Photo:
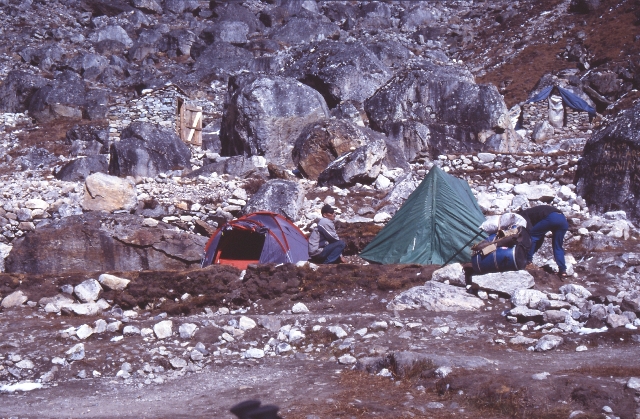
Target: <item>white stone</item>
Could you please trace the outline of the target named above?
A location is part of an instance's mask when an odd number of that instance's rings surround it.
[[[147,338],[155,336],[154,335],[153,329],[149,328],[143,328],[140,330],[140,334],[143,338]]]
[[[88,303],[79,304],[75,303],[67,306],[68,309],[77,315],[84,316],[94,316],[101,312],[100,307],[95,303],[92,302]]]
[[[170,337],[172,334],[172,324],[173,324],[171,320],[164,320],[154,325],[153,328],[155,334],[158,339],[164,339]]]
[[[107,322],[103,319],[99,319],[94,322],[93,332],[97,334],[100,334],[106,332],[107,328]]]
[[[369,325],[369,328],[374,331],[377,330],[386,330],[388,327],[388,323],[385,321],[375,321]]]
[[[183,323],[185,324],[181,324],[179,328],[179,332],[180,338],[185,339],[192,339],[198,327],[195,324],[191,323]]]
[[[78,327],[76,331],[76,335],[79,339],[83,340],[87,338],[92,335],[94,331],[92,327],[86,324],[84,324],[79,327]]]
[[[297,329],[293,329],[289,331],[288,338],[289,342],[292,343],[303,340],[306,336],[303,332]]]
[[[385,212],[379,212],[374,215],[373,221],[376,223],[382,223],[387,221],[391,219],[392,217],[391,215]]]
[[[259,359],[264,357],[265,355],[264,350],[256,348],[249,348],[244,354],[244,358],[251,359]]]
[[[242,331],[250,330],[256,327],[257,323],[252,319],[246,316],[241,316],[238,322],[238,326]]]
[[[34,210],[38,209],[39,210],[46,210],[49,208],[49,204],[45,201],[40,199],[30,199],[25,202],[25,207]]]
[[[77,298],[84,303],[93,302],[97,300],[100,292],[102,291],[102,287],[100,286],[99,282],[94,279],[89,279],[84,281],[80,284],[74,287],[74,292]]]
[[[540,338],[535,346],[535,352],[541,352],[548,351],[556,348],[563,343],[563,338],[558,336],[552,335],[546,335]]]
[[[511,295],[515,290],[532,288],[535,284],[534,277],[528,272],[523,270],[521,271],[516,271],[492,273],[481,275],[474,275],[472,278],[472,282],[480,287],[480,288],[490,292],[498,292]]]
[[[513,305],[518,306],[527,306],[530,308],[536,307],[538,303],[542,300],[547,298],[546,294],[540,291],[531,289],[519,289],[514,291],[511,295],[511,301]]]
[[[121,321],[115,321],[113,322],[108,324],[107,327],[107,332],[113,333],[118,331],[119,330],[122,323]]]
[[[130,282],[130,280],[112,275],[108,274],[101,274],[98,279],[99,283],[109,289],[117,291],[122,291],[127,287]]]
[[[0,305],[3,308],[9,308],[16,307],[20,306],[25,303],[28,299],[27,295],[20,290],[18,290],[8,295],[2,299],[2,303]]]
[[[78,343],[71,348],[67,351],[65,353],[70,361],[75,361],[84,359],[85,355],[85,351],[84,344],[80,343]]]
[[[345,354],[338,358],[338,361],[340,364],[349,365],[355,364],[357,361],[357,359],[351,355],[349,354]]]
[[[391,180],[382,174],[379,174],[375,181],[375,188],[379,190],[384,190],[388,188],[391,184]]]
[[[478,155],[477,156],[480,161],[484,163],[488,163],[494,161],[496,157],[496,155],[491,153],[478,153]]]
[[[339,326],[329,326],[326,328],[338,338],[340,339],[346,337],[347,335],[346,331],[341,327]]]
[[[454,263],[448,265],[433,272],[431,280],[444,283],[445,281],[449,281],[449,284],[459,286],[466,286],[465,273],[461,263]]]
[[[548,372],[544,372],[540,373],[532,375],[532,379],[535,380],[543,380],[547,379],[550,375],[550,373]]]
[[[572,294],[580,298],[589,298],[592,294],[584,286],[576,284],[567,284],[560,287],[560,291],[563,295]]]
[[[524,195],[527,199],[532,200],[549,200],[554,198],[556,194],[552,187],[550,185],[546,184],[531,185],[527,184],[520,184],[515,186],[513,190],[515,194],[520,195]]]
[[[279,343],[276,347],[276,353],[279,354],[287,353],[291,351],[293,349],[292,348],[289,344],[282,342],[283,343]]]
[[[293,305],[292,310],[291,310],[293,314],[300,314],[309,313],[309,309],[307,307],[304,303],[299,302]]]
[[[588,349],[585,345],[581,345],[577,347],[576,348],[576,352],[580,352],[587,351]]]
[[[626,385],[629,388],[635,390],[640,390],[640,378],[636,377],[631,377],[628,381]]]
[[[468,294],[464,288],[438,283],[440,282],[428,281],[424,286],[414,287],[397,295],[386,307],[390,310],[400,310],[416,308],[424,308],[429,311],[441,312],[456,311],[474,311],[479,309],[485,305],[483,301],[475,296]]]
[[[151,218],[145,218],[142,223],[143,226],[150,227],[156,227],[159,223],[159,221],[155,219]]]
[[[25,359],[22,360],[15,364],[16,367],[22,369],[33,369],[35,365],[34,364],[31,360]]]
[[[181,369],[186,367],[187,365],[187,361],[181,358],[176,357],[171,359],[169,361],[171,365],[174,369]]]
[[[123,335],[128,336],[135,336],[140,335],[140,329],[137,327],[132,325],[128,325],[123,328]]]

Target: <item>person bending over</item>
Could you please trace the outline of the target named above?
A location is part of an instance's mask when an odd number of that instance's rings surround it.
[[[335,210],[329,205],[324,205],[321,210],[322,217],[318,222],[317,226],[312,232],[309,239],[309,255],[314,260],[324,264],[339,263],[337,262],[346,263],[345,259],[341,255],[345,247],[345,243],[338,238],[333,220],[335,219]]]
[[[559,274],[561,278],[567,277],[566,269],[567,271],[563,246],[564,237],[568,229],[568,223],[566,218],[560,210],[550,205],[541,205],[517,212],[527,221],[527,228],[531,237],[531,247],[528,254],[527,265],[531,264],[535,252],[539,250],[543,243],[546,233],[552,231],[552,245],[554,257],[559,269]]]

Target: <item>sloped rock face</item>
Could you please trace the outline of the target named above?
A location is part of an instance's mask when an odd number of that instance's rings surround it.
[[[226,111],[222,124],[220,137],[224,155],[263,155],[269,163],[292,166],[291,151],[296,140],[306,125],[329,116],[328,108],[320,93],[292,78],[259,76],[261,77],[240,78],[236,80],[237,84],[231,89]]]
[[[143,218],[129,215],[107,215],[96,213],[89,213],[84,215],[67,217],[50,223],[15,241],[14,247],[6,261],[6,271],[37,274],[44,273],[123,271],[157,269],[182,269],[198,265],[207,238],[169,229],[169,225],[161,224],[153,228],[141,226]],[[90,267],[86,262],[91,261]]]
[[[330,108],[335,107],[338,103],[349,100],[362,102],[372,95],[391,78],[392,72],[370,50],[360,43],[345,43],[329,41],[325,41],[313,47],[312,52],[299,60],[290,67],[286,74],[294,77],[317,90],[322,94]]]
[[[280,214],[294,221],[298,220],[302,205],[303,195],[303,191],[300,185],[296,181],[278,180],[272,180],[264,184],[260,188],[243,209],[244,214],[260,211],[268,211]]]
[[[23,112],[27,109],[32,96],[37,90],[46,85],[47,81],[45,78],[22,71],[15,70],[9,73],[0,87],[0,111],[5,112]]]
[[[57,179],[71,182],[78,181],[83,181],[90,175],[94,173],[108,173],[108,155],[94,155],[92,156],[82,157],[70,162],[61,168],[55,175]]]
[[[28,108],[30,114],[40,123],[48,122],[53,120],[62,118],[71,119],[82,119],[84,114],[91,113],[90,119],[100,119],[105,117],[107,112],[106,103],[106,98],[102,98],[97,102],[90,100],[89,93],[82,78],[76,73],[69,71],[65,71],[55,80],[38,89],[33,95],[30,100]]]
[[[576,192],[580,195],[598,212],[604,212],[616,210],[625,210],[629,217],[636,220],[640,219],[640,170],[638,164],[640,160],[640,103],[618,115],[612,123],[596,132],[586,143],[576,176]]]
[[[250,62],[253,61],[253,55],[248,51],[225,42],[215,42],[206,48],[198,57],[194,69],[198,80],[202,82],[209,82],[213,80],[222,80],[226,81],[229,75],[242,69],[248,67]]]
[[[297,139],[292,152],[293,162],[308,179],[316,180],[322,171],[336,158],[354,148],[364,145],[369,139],[365,131],[360,129],[354,124],[345,120],[329,119],[307,126]]]
[[[449,152],[461,152],[486,150],[505,151],[515,151],[516,135],[512,128],[505,103],[495,86],[475,84],[473,77],[468,71],[457,67],[436,64],[425,61],[411,69],[401,72],[364,103],[372,128],[385,132],[404,152],[406,159],[411,161],[422,155],[435,156]]]
[[[112,145],[109,171],[111,175],[119,176],[152,177],[171,170],[179,170],[189,167],[191,152],[187,145],[179,139],[174,131],[144,122],[134,122],[122,132],[122,140]]]
[[[301,17],[294,17],[281,27],[275,30],[271,33],[270,38],[286,45],[294,45],[298,44],[322,41],[326,39],[338,39],[340,32],[339,27],[334,23],[325,21],[321,19]]]
[[[382,161],[386,155],[386,145],[383,139],[379,138],[355,150],[340,157],[332,162],[318,177],[318,186],[328,186],[333,185],[342,187],[354,185],[356,182],[365,183],[372,183],[380,173]]]

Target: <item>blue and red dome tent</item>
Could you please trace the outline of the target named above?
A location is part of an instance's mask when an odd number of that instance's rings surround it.
[[[205,246],[202,267],[217,264],[231,265],[241,269],[246,269],[249,264],[266,263],[295,263],[308,260],[308,241],[306,237],[298,227],[281,215],[269,212],[256,212],[231,221],[218,228],[211,237]]]

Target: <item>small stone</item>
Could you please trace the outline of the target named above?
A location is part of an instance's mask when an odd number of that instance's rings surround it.
[[[34,368],[34,364],[31,360],[25,359],[22,360],[15,364],[16,367],[22,369],[32,369]]]
[[[103,319],[99,319],[95,321],[93,331],[94,333],[99,334],[104,333],[107,329],[107,324],[105,320]]]
[[[140,335],[140,330],[138,327],[130,325],[128,325],[124,327],[123,331],[123,335],[127,336]]]
[[[276,347],[276,353],[281,354],[290,352],[292,349],[292,348],[289,344],[285,343],[279,343]]]
[[[543,380],[547,379],[550,374],[549,372],[543,372],[541,373],[540,373],[532,375],[532,379],[535,380]]]
[[[29,299],[20,289],[6,296],[2,301],[0,305],[3,308],[9,308],[21,306],[23,304]]]
[[[170,320],[166,320],[158,323],[153,326],[154,333],[155,333],[157,338],[160,339],[164,339],[170,337],[172,334],[172,321]]]
[[[440,409],[444,408],[444,404],[439,402],[429,402],[426,404],[426,408],[431,409]]]
[[[576,352],[580,352],[587,351],[588,349],[585,345],[581,345],[576,348]]]
[[[171,365],[174,369],[179,369],[183,368],[187,366],[187,361],[181,358],[175,357],[177,358],[173,358],[169,361]]]
[[[608,326],[612,328],[623,327],[627,324],[631,323],[630,322],[629,320],[626,316],[613,313],[607,316],[605,321]]]
[[[265,355],[264,351],[260,349],[256,348],[249,348],[244,354],[244,358],[251,359],[259,359],[264,357]]]
[[[191,339],[194,335],[198,327],[194,324],[190,323],[185,323],[181,325],[180,324],[179,330],[180,338],[185,339]]]
[[[130,280],[112,275],[108,274],[103,274],[98,277],[98,282],[107,288],[113,290],[118,291],[122,291],[127,287],[130,282]]]
[[[548,351],[556,348],[560,346],[563,342],[563,338],[558,336],[552,335],[546,335],[540,338],[535,346],[535,351],[539,352]]]
[[[153,329],[149,328],[142,328],[140,331],[141,336],[144,338],[146,338],[153,337],[154,335]]]
[[[369,325],[369,328],[374,331],[379,330],[386,330],[388,327],[388,323],[385,321],[375,321]]]
[[[338,326],[329,326],[327,329],[332,333],[339,339],[343,338],[347,336],[347,334],[342,327]]]
[[[640,378],[636,377],[631,377],[628,381],[626,385],[629,388],[635,390],[640,390]]]
[[[292,308],[292,313],[295,314],[300,314],[309,313],[309,309],[307,307],[304,303],[299,302],[299,303],[294,304],[294,305]]]
[[[115,321],[113,322],[108,324],[107,327],[107,331],[111,333],[117,332],[122,324],[122,322],[120,321]]]
[[[86,324],[82,324],[76,331],[76,335],[79,339],[83,340],[87,338],[92,335],[94,331],[92,327]]]
[[[340,364],[349,365],[355,364],[357,361],[357,359],[351,355],[349,354],[345,354],[338,358],[338,361]]]
[[[102,288],[98,282],[94,279],[89,279],[74,287],[74,292],[80,301],[84,303],[95,302],[98,298],[99,294],[102,290]]]
[[[85,355],[85,351],[84,344],[80,343],[74,346],[66,352],[65,353],[70,361],[76,361],[84,359]]]
[[[238,322],[238,327],[242,330],[244,331],[253,329],[257,326],[256,322],[252,319],[246,316],[241,316]]]

